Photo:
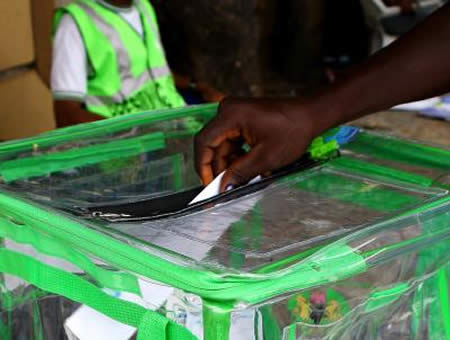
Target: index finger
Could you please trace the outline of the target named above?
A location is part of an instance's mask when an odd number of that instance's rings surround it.
[[[214,179],[213,170],[213,163],[217,149],[220,145],[228,139],[231,140],[238,138],[240,135],[239,125],[228,118],[224,120],[223,116],[217,116],[200,131],[195,138],[194,142],[195,160],[195,164],[196,170],[200,177],[204,185],[208,184]]]

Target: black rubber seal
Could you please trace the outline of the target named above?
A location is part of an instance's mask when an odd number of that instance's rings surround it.
[[[110,222],[125,222],[148,221],[172,217],[176,217],[192,213],[219,204],[227,202],[252,193],[262,190],[278,179],[288,175],[318,166],[324,162],[311,160],[310,158],[305,156],[296,162],[288,166],[277,171],[270,176],[263,179],[259,182],[239,187],[206,200],[190,205],[188,204],[202,191],[203,187],[193,189],[147,200],[132,203],[113,205],[97,206],[85,209],[85,214],[92,218],[104,220]]]

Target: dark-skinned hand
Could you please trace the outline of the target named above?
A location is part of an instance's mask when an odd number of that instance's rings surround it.
[[[196,167],[204,185],[208,184],[218,175],[227,169],[221,184],[221,191],[228,189],[230,185],[234,187],[245,184],[253,178],[289,164],[299,158],[310,144],[315,133],[311,123],[313,114],[307,105],[302,105],[293,100],[249,99],[226,99],[220,105],[217,116],[197,135],[195,141]],[[252,149],[247,153],[242,149],[246,143]]]

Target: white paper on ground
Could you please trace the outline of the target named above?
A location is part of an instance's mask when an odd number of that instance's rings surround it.
[[[70,340],[90,340],[94,339],[99,340],[127,340],[131,338],[137,330],[130,326],[119,323],[92,309],[86,306],[81,306],[71,317],[66,320],[64,327],[67,335]]]
[[[133,327],[123,324],[104,315],[87,306],[83,305],[76,310],[65,322],[64,327],[69,340],[128,340],[136,333],[137,329]],[[155,284],[145,281],[139,279],[139,284],[142,297],[129,293],[121,293],[108,290],[105,291],[117,298],[138,304],[149,309],[155,310],[161,306],[173,292],[173,288],[168,287]],[[151,307],[144,301],[152,301]]]
[[[230,335],[230,339],[237,340],[255,340],[255,324],[256,310],[252,309],[238,312],[232,314],[231,318]]]
[[[225,171],[220,174],[207,186],[188,204],[190,205],[205,200],[218,195],[220,194],[220,185],[223,177],[226,171]],[[249,184],[253,184],[258,182],[262,180],[262,176],[257,176],[248,183]]]

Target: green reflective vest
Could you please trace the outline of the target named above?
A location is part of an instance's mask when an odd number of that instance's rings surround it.
[[[56,11],[54,24],[55,32],[64,13],[71,15],[77,24],[86,47],[87,55],[92,71],[89,75],[87,85],[87,95],[85,102],[89,111],[108,118],[120,115],[163,108],[179,107],[186,104],[176,90],[173,78],[167,63],[161,42],[155,13],[148,0],[135,0],[135,5],[139,10],[143,27],[144,38],[139,35],[122,17],[107,7],[104,3],[93,0],[80,0]]]

